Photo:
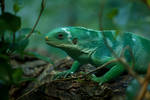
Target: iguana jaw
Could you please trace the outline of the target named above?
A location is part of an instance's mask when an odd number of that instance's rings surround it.
[[[56,42],[55,41],[55,44],[53,40],[49,41],[51,40],[46,40],[46,43],[49,45],[56,47],[60,47],[60,44]]]
[[[57,42],[54,40],[53,39],[49,40],[47,38],[46,42],[47,44],[52,46],[55,47],[63,49],[65,48],[69,49],[67,48],[72,48],[72,46],[70,45],[65,44],[58,42]]]
[[[51,46],[59,48],[66,51],[66,52],[69,51],[79,52],[86,53],[86,54],[89,53],[90,53],[90,52],[84,49],[79,48],[77,45],[75,45],[63,44],[55,41],[54,43],[54,40],[46,40],[46,43]]]

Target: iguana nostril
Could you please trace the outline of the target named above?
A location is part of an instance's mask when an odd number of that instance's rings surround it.
[[[45,40],[48,40],[48,36],[47,37],[46,35]]]

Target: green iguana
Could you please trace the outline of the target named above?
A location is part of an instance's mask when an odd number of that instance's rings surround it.
[[[46,38],[46,43],[52,46],[59,48],[63,50],[70,56],[75,60],[72,66],[69,70],[62,72],[56,75],[56,78],[65,77],[70,74],[73,74],[81,65],[90,63],[91,64],[95,66],[100,66],[112,60],[116,59],[112,54],[111,50],[106,45],[103,38],[102,32],[90,29],[88,29],[81,27],[62,27],[64,28],[59,28],[55,29],[47,34]],[[134,58],[134,70],[139,73],[142,74],[146,73],[147,68],[149,63],[150,63],[150,40],[146,39],[142,37],[129,32],[126,32],[122,34],[117,35],[115,31],[107,30],[109,31],[103,31],[104,34],[106,38],[108,44],[118,56],[120,56],[123,49],[127,46],[129,46],[132,51],[132,57],[131,55],[129,51],[130,50],[125,50],[123,54],[127,62],[131,65],[133,64],[133,59],[131,58]],[[105,67],[109,69],[109,71],[104,74],[104,75],[100,77],[96,77],[96,75],[92,75],[91,79],[96,82],[100,83],[101,84],[105,82],[107,82],[115,78],[125,71],[124,67],[121,63],[117,62],[118,63],[113,63]]]

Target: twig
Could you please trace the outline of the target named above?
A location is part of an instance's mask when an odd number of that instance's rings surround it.
[[[100,31],[102,32],[104,43],[112,53],[117,59],[118,57],[111,47],[109,45],[106,39],[106,37],[103,31],[103,25],[102,20],[103,22],[102,17],[103,19],[103,13],[105,5],[106,0],[102,0],[102,2],[100,6],[99,20]]]
[[[148,100],[150,100],[150,91],[147,91],[145,95],[145,99]]]
[[[112,63],[117,62],[119,61],[116,59],[110,61],[106,63],[105,63],[99,67],[98,67],[92,71],[89,72],[85,75],[87,76],[103,68]]]
[[[145,96],[147,90],[148,84],[150,80],[150,64],[147,70],[147,73],[145,77],[140,91],[138,96],[136,100],[143,100],[143,99]]]
[[[27,39],[31,36],[34,31],[36,27],[39,22],[40,19],[45,7],[45,0],[42,0],[41,5],[41,7],[39,15],[30,33],[27,35],[25,39]]]
[[[3,15],[5,8],[5,0],[0,0],[1,8],[1,12]]]
[[[99,21],[99,27],[101,31],[103,28],[103,23],[102,25],[103,21],[103,13],[106,0],[102,0],[100,6]]]
[[[119,58],[118,60],[122,65],[123,63],[124,67],[128,72],[128,73],[136,79],[137,79],[137,80],[141,85],[143,81],[143,78],[138,75],[135,71],[133,71],[129,64],[128,64],[124,58]]]
[[[130,54],[131,58],[132,56],[132,61],[133,63],[131,68],[133,69],[133,68],[135,64],[135,59],[133,55],[133,53],[130,47],[128,46],[127,46],[124,48],[123,49],[120,56],[121,57],[125,58],[124,57],[125,51],[128,50]]]
[[[43,84],[41,84],[33,88],[27,92],[17,98],[16,100],[20,100],[20,99],[34,91],[38,88],[44,85],[45,84],[47,84],[45,83]]]
[[[142,82],[142,78],[135,73],[131,68],[129,64],[128,64],[124,58],[120,57],[118,57],[116,53],[114,51],[109,45],[107,41],[106,37],[103,31],[103,26],[102,21],[103,11],[105,6],[105,2],[103,1],[100,7],[101,7],[101,14],[99,14],[100,16],[99,17],[100,19],[99,20],[101,21],[100,25],[100,29],[102,33],[103,37],[104,43],[108,48],[112,54],[116,59],[118,59],[119,62],[124,65],[125,68],[131,76],[135,77],[141,84]]]

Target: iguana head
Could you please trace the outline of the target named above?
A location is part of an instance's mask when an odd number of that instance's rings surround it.
[[[48,33],[45,38],[47,44],[51,45],[52,46],[67,50],[71,50],[69,49],[76,51],[87,52],[93,49],[93,47],[97,46],[97,39],[99,39],[98,36],[97,32],[92,30],[81,27],[64,27],[62,28],[57,28]]]
[[[74,38],[72,34],[73,34],[72,30],[73,31],[72,29],[67,27],[62,27],[64,28],[59,28],[55,29],[50,32],[49,32],[45,38],[47,44],[57,47],[61,48],[62,46],[62,48],[66,47],[70,47],[72,45],[77,44],[75,43],[76,41],[75,36]]]

